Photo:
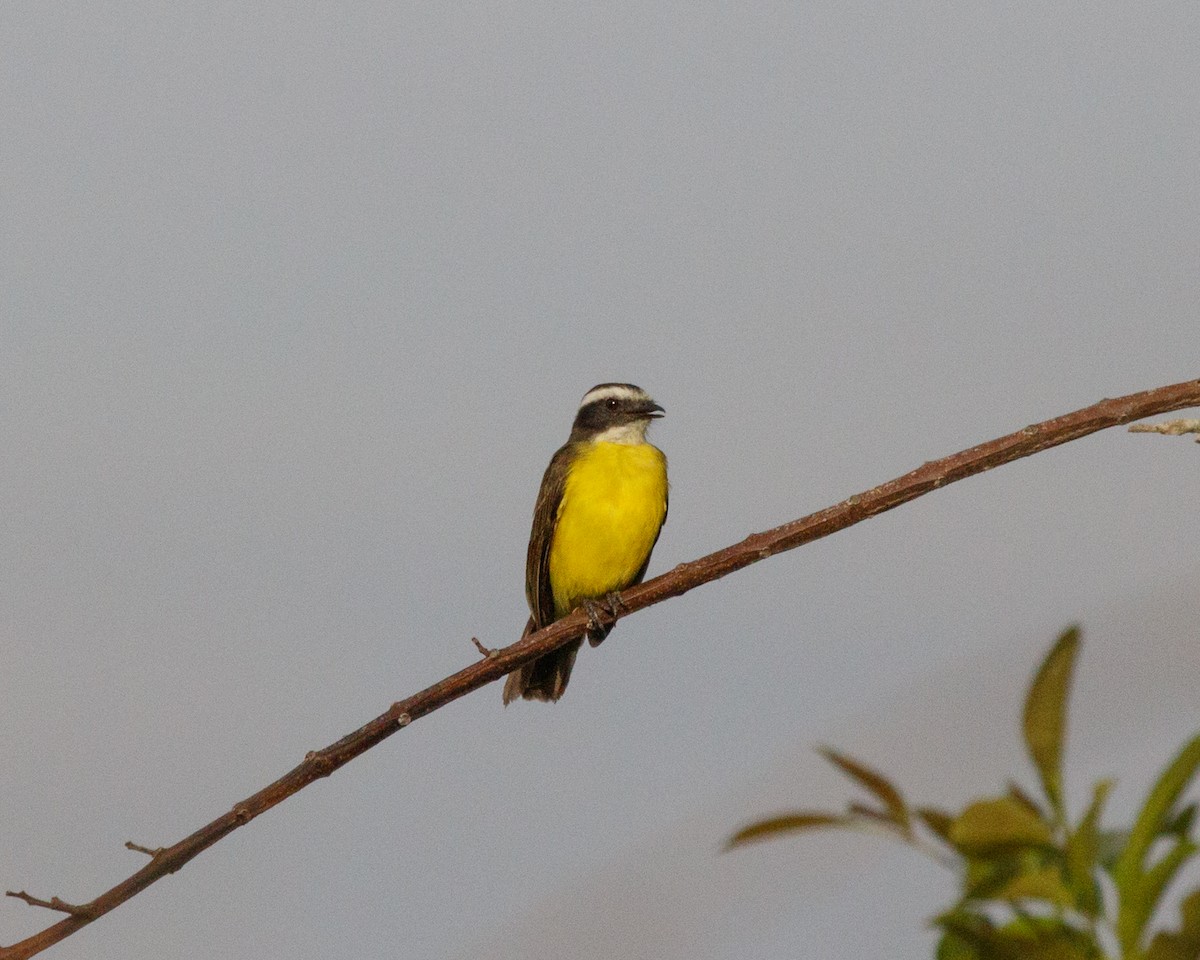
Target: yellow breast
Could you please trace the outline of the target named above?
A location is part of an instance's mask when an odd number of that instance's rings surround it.
[[[649,443],[630,444],[599,442],[584,445],[567,474],[550,550],[549,573],[557,617],[564,616],[585,599],[597,599],[633,584],[648,559],[666,515],[668,486],[665,455]]]

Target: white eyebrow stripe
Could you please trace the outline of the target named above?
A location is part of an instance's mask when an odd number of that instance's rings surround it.
[[[624,400],[644,399],[645,395],[643,391],[624,385],[612,385],[591,389],[582,399],[580,404],[581,408],[591,403],[612,398]]]

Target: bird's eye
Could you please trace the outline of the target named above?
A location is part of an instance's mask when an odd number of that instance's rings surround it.
[[[610,398],[606,401],[606,405],[609,410],[615,410],[618,408],[619,404],[618,400],[615,398]]]

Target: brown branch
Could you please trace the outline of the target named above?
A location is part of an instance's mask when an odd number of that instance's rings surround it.
[[[165,848],[161,847],[155,848],[149,848],[131,841],[126,841],[125,848],[135,852],[143,853],[152,858],[159,857],[165,852]]]
[[[678,567],[621,594],[621,605],[632,613],[707,583],[766,558],[829,535],[955,481],[1104,429],[1159,414],[1200,405],[1200,379],[1112,399],[1023,429],[925,465],[909,473],[805,517],[749,537],[739,543]],[[174,872],[222,838],[316,780],[322,779],[408,724],[584,634],[588,626],[587,612],[577,611],[558,622],[507,647],[490,651],[481,659],[420,692],[393,704],[386,712],[328,747],[309,753],[297,767],[176,844],[157,851],[147,865],[90,902],[73,908],[56,899],[45,903],[25,894],[11,894],[36,905],[68,910],[70,915],[26,940],[0,950],[0,960],[21,960],[35,955],[128,900],[166,874]]]
[[[486,658],[495,656],[498,652],[496,650],[487,648],[474,636],[470,638],[472,643],[482,656]]]
[[[7,891],[6,896],[21,900],[32,906],[63,912],[90,921],[94,916],[87,905],[79,905],[68,903],[57,897],[52,897],[49,901],[35,897],[23,890],[18,892]]]

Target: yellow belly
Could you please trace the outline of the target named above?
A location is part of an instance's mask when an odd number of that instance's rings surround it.
[[[665,455],[651,444],[595,443],[585,447],[572,466],[566,479],[550,550],[549,576],[557,618],[566,615],[584,599],[597,599],[631,585],[649,557],[666,514],[668,488]]]

